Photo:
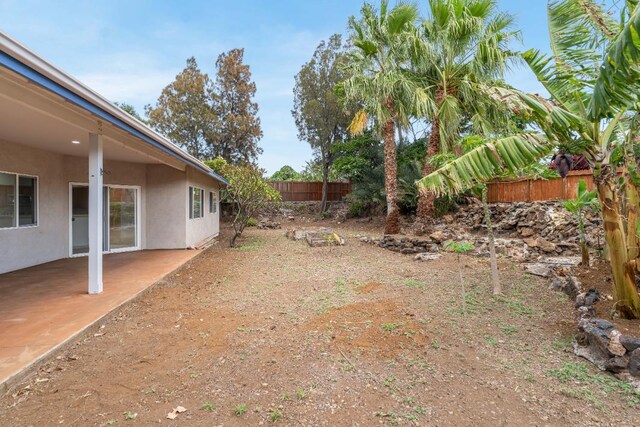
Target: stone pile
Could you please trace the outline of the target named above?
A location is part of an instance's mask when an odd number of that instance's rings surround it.
[[[640,338],[621,334],[610,321],[599,319],[594,319],[587,316],[579,321],[578,328],[578,333],[574,347],[575,354],[585,358],[593,363],[601,369],[617,374],[627,372],[633,377],[640,378]]]
[[[601,370],[610,372],[623,379],[629,379],[635,387],[640,387],[640,338],[628,335],[624,335],[609,321],[596,318],[596,312],[594,307],[597,302],[609,297],[602,296],[596,289],[582,290],[580,283],[566,267],[560,267],[553,271],[554,276],[550,288],[564,292],[571,298],[575,300],[575,306],[578,314],[577,335],[574,344],[574,353],[588,360],[597,366]]]
[[[567,249],[575,251],[579,243],[578,223],[576,219],[562,206],[560,202],[548,201],[544,202],[532,202],[496,203],[489,206],[496,233],[524,239],[529,247],[548,254],[559,254]],[[480,231],[485,229],[484,222],[484,215],[481,203],[474,202],[461,208],[457,213],[451,214],[452,218],[443,218],[445,223],[450,222],[463,226],[471,231]],[[586,236],[588,245],[593,248],[601,248],[604,244],[601,217],[597,214],[588,217],[585,221]]]

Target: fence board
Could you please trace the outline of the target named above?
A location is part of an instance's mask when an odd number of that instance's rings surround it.
[[[322,182],[316,181],[269,181],[270,185],[275,189],[280,192],[283,201],[322,201]],[[327,192],[327,201],[340,201],[347,195],[351,193],[351,182],[329,182]]]
[[[589,190],[595,189],[592,171],[586,170],[584,171],[570,171],[568,175],[564,180],[560,178],[546,180],[540,179],[535,180],[529,179],[519,179],[495,180],[488,183],[488,191],[487,195],[489,203],[512,202],[523,202],[557,200],[564,200],[575,198],[579,181],[584,179]]]

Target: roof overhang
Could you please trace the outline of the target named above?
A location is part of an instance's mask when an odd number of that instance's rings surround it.
[[[104,122],[144,143],[182,163],[188,165],[228,186],[227,181],[208,167],[198,159],[183,151],[165,137],[130,115],[96,92],[69,75],[63,72],[44,60],[28,49],[6,35],[0,31],[0,65],[43,89],[50,92]]]

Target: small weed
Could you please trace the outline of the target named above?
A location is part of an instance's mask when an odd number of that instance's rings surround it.
[[[522,315],[529,316],[535,314],[536,310],[526,305],[522,301],[512,298],[508,298],[502,295],[497,295],[493,297],[497,301],[504,304],[514,313],[518,315]]]
[[[412,405],[414,402],[414,398],[410,396],[408,396],[407,398],[406,396],[405,403],[406,403],[410,405]]]
[[[430,344],[432,348],[437,350],[441,348],[440,344],[436,341],[435,340],[430,343],[432,344]]]
[[[527,381],[531,383],[535,383],[536,381],[535,377],[531,374],[528,374],[523,378]]]
[[[500,327],[500,328],[503,333],[507,335],[512,335],[518,332],[518,331],[517,327],[510,325],[504,325]]]
[[[552,343],[552,347],[557,350],[562,351],[569,351],[572,347],[573,343],[573,339],[569,338],[565,338],[563,339],[557,339]]]
[[[490,346],[495,346],[498,344],[498,340],[495,338],[487,336],[485,336],[485,339]]]
[[[117,424],[117,420],[115,419],[109,419],[106,423],[106,425],[113,425]]]
[[[123,413],[125,420],[133,420],[137,418],[138,414],[130,411],[127,411]]]
[[[350,372],[354,370],[355,368],[354,366],[345,360],[345,361],[342,362],[341,371],[346,372]]]
[[[427,409],[424,407],[419,405],[414,408],[414,410],[415,412],[420,415],[423,415],[427,413]]]
[[[632,385],[624,381],[619,380],[612,376],[589,372],[586,365],[577,363],[565,363],[561,368],[548,370],[545,375],[554,377],[563,384],[574,382],[581,385],[597,384],[600,390],[607,395],[615,392],[623,396],[627,397],[627,405],[636,407],[640,405],[640,392],[635,390]],[[581,398],[593,402],[597,407],[599,403],[592,391],[584,387],[581,388],[563,389],[563,393],[571,397]]]
[[[399,328],[404,324],[402,323],[383,323],[381,326],[382,330],[389,333],[394,331]]]
[[[402,283],[404,286],[418,288],[424,288],[426,285],[426,283],[421,281],[413,280],[407,280]]]
[[[214,410],[216,406],[211,402],[207,401],[202,404],[201,409],[204,410],[208,411],[212,411]]]
[[[284,393],[281,398],[281,400],[285,401],[289,401],[290,399],[289,395],[288,393]]]
[[[239,403],[234,409],[234,411],[233,411],[236,416],[240,416],[244,415],[247,411],[248,410],[248,406],[247,403]]]
[[[306,393],[304,389],[298,389],[296,392],[296,396],[298,400],[302,400],[306,399]]]
[[[391,376],[387,378],[386,378],[383,383],[385,387],[391,387],[392,384],[396,381],[396,377],[392,376]]]
[[[156,389],[153,387],[151,387],[145,391],[145,394],[154,394],[156,393]]]
[[[269,421],[273,423],[275,423],[282,418],[282,416],[281,412],[277,409],[272,409],[269,416]]]

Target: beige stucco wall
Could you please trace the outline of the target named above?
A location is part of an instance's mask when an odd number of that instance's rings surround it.
[[[0,229],[0,273],[6,272],[66,257],[68,256],[68,188],[64,183],[64,156],[50,153],[6,142],[0,140],[0,171],[33,175],[38,176],[38,198],[39,222],[38,226],[12,229]]]
[[[186,243],[187,247],[191,247],[211,237],[219,235],[219,217],[220,213],[219,204],[219,183],[198,170],[189,167],[187,170],[187,187],[185,199],[186,209],[184,210],[186,214]],[[201,188],[205,190],[204,218],[189,219],[188,215],[189,205],[189,198],[188,187],[193,186]],[[218,206],[215,213],[209,213],[209,192],[212,191],[217,194]]]
[[[209,190],[218,193],[218,183],[210,177],[192,168],[182,171],[164,165],[117,162],[105,160],[104,165],[105,172],[104,183],[114,185],[134,185],[140,187],[140,209],[141,249],[164,249],[189,247],[219,233],[219,205],[216,214],[209,213]],[[69,183],[87,184],[88,180],[88,159],[60,155],[0,140],[0,171],[38,176],[38,202],[39,222],[37,226],[11,229],[0,229],[0,273],[11,271],[63,258],[69,257]],[[189,219],[188,189],[190,185],[205,189],[204,219]]]
[[[186,248],[186,229],[187,211],[185,210],[186,178],[185,172],[174,169],[164,165],[147,165],[147,222],[147,249]]]
[[[136,186],[140,187],[140,218],[141,238],[140,247],[145,250],[146,246],[147,213],[146,211],[147,183],[146,185],[147,178],[146,169],[147,165],[138,163],[119,162],[107,160],[104,160],[103,168],[106,172],[103,178],[104,185],[119,185]],[[75,157],[64,156],[64,167],[65,171],[64,176],[68,189],[69,183],[88,184],[88,159]],[[66,211],[68,216],[68,204]],[[67,203],[69,197],[67,193]]]

